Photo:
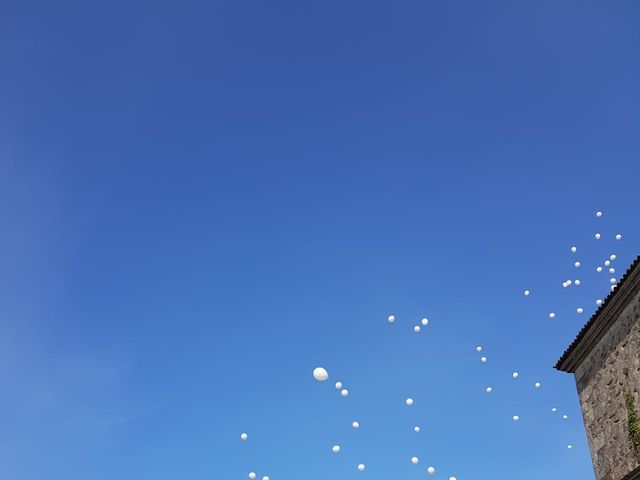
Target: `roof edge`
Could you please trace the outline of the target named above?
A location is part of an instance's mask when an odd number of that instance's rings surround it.
[[[573,373],[598,342],[606,333],[611,325],[616,321],[619,315],[640,288],[640,256],[638,256],[627,270],[614,290],[610,292],[603,303],[580,331],[577,336],[555,365],[556,370]]]
[[[628,474],[624,476],[621,480],[640,480],[640,466],[632,471]]]

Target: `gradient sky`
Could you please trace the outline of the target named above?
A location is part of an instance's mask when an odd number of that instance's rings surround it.
[[[608,276],[595,274],[595,266],[614,252],[618,277],[640,250],[639,198],[640,104],[640,3],[634,0],[491,0],[324,2],[5,1],[0,4],[0,200],[0,477],[9,480],[227,480],[247,478],[249,470],[276,480],[421,479],[434,464],[438,479],[481,480],[594,479],[572,377],[551,367],[608,290]],[[319,364],[330,370],[331,382],[315,383],[310,372]],[[341,379],[352,393],[342,399],[331,383]],[[432,323],[417,336],[411,328],[425,315]],[[474,347],[482,345],[490,361],[482,366]],[[583,280],[581,287],[561,288],[568,278]],[[329,452],[336,441],[344,448],[338,456]],[[409,394],[416,400],[411,410],[403,404]],[[355,418],[363,425],[357,432],[349,426]]]

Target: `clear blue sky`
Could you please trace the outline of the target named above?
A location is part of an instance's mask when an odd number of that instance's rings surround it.
[[[640,250],[638,210],[640,95],[640,4],[634,0],[492,0],[324,2],[278,1],[183,2],[118,0],[109,2],[4,1],[0,6],[0,347],[0,477],[9,480],[227,480],[247,478],[249,470],[276,480],[420,479],[433,464],[439,479],[480,480],[594,479],[572,378],[551,368],[608,288],[607,277],[595,274],[595,265],[613,252],[620,273]],[[332,383],[315,383],[310,372],[319,364],[329,369]],[[425,314],[432,323],[417,336],[411,328]],[[341,379],[352,393],[342,399],[331,384]],[[490,361],[483,367],[474,348],[482,344]],[[583,280],[581,287],[562,289],[567,278]],[[343,445],[339,456],[329,453],[333,442]],[[411,410],[403,404],[409,394],[417,401]],[[363,424],[358,432],[349,427],[354,418]]]

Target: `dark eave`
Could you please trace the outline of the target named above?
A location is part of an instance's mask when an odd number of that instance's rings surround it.
[[[633,298],[640,288],[640,256],[638,256],[622,277],[613,291],[608,295],[604,301],[581,330],[556,364],[555,368],[562,371],[573,373],[592,349],[616,320],[621,312]]]
[[[640,480],[640,467],[639,467],[634,470],[621,479],[622,480]]]

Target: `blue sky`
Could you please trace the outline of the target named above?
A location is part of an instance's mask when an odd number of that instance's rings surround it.
[[[4,2],[0,8],[0,199],[0,381],[0,477],[15,480],[243,479],[251,470],[274,479],[427,479],[426,466],[435,465],[438,479],[485,480],[593,479],[593,475],[572,377],[550,368],[608,290],[608,279],[594,267],[615,252],[618,277],[640,250],[640,227],[637,222],[640,101],[640,3],[631,0],[318,2],[145,2],[109,2]],[[329,370],[331,382],[315,383],[310,371],[320,364]],[[417,336],[411,328],[425,315],[432,323]],[[352,394],[342,399],[331,384],[342,380]],[[489,361],[482,366],[475,345],[482,345]],[[581,287],[561,288],[568,278],[582,280]],[[344,449],[338,456],[329,452],[334,442]],[[411,410],[403,404],[408,395],[416,400]]]

